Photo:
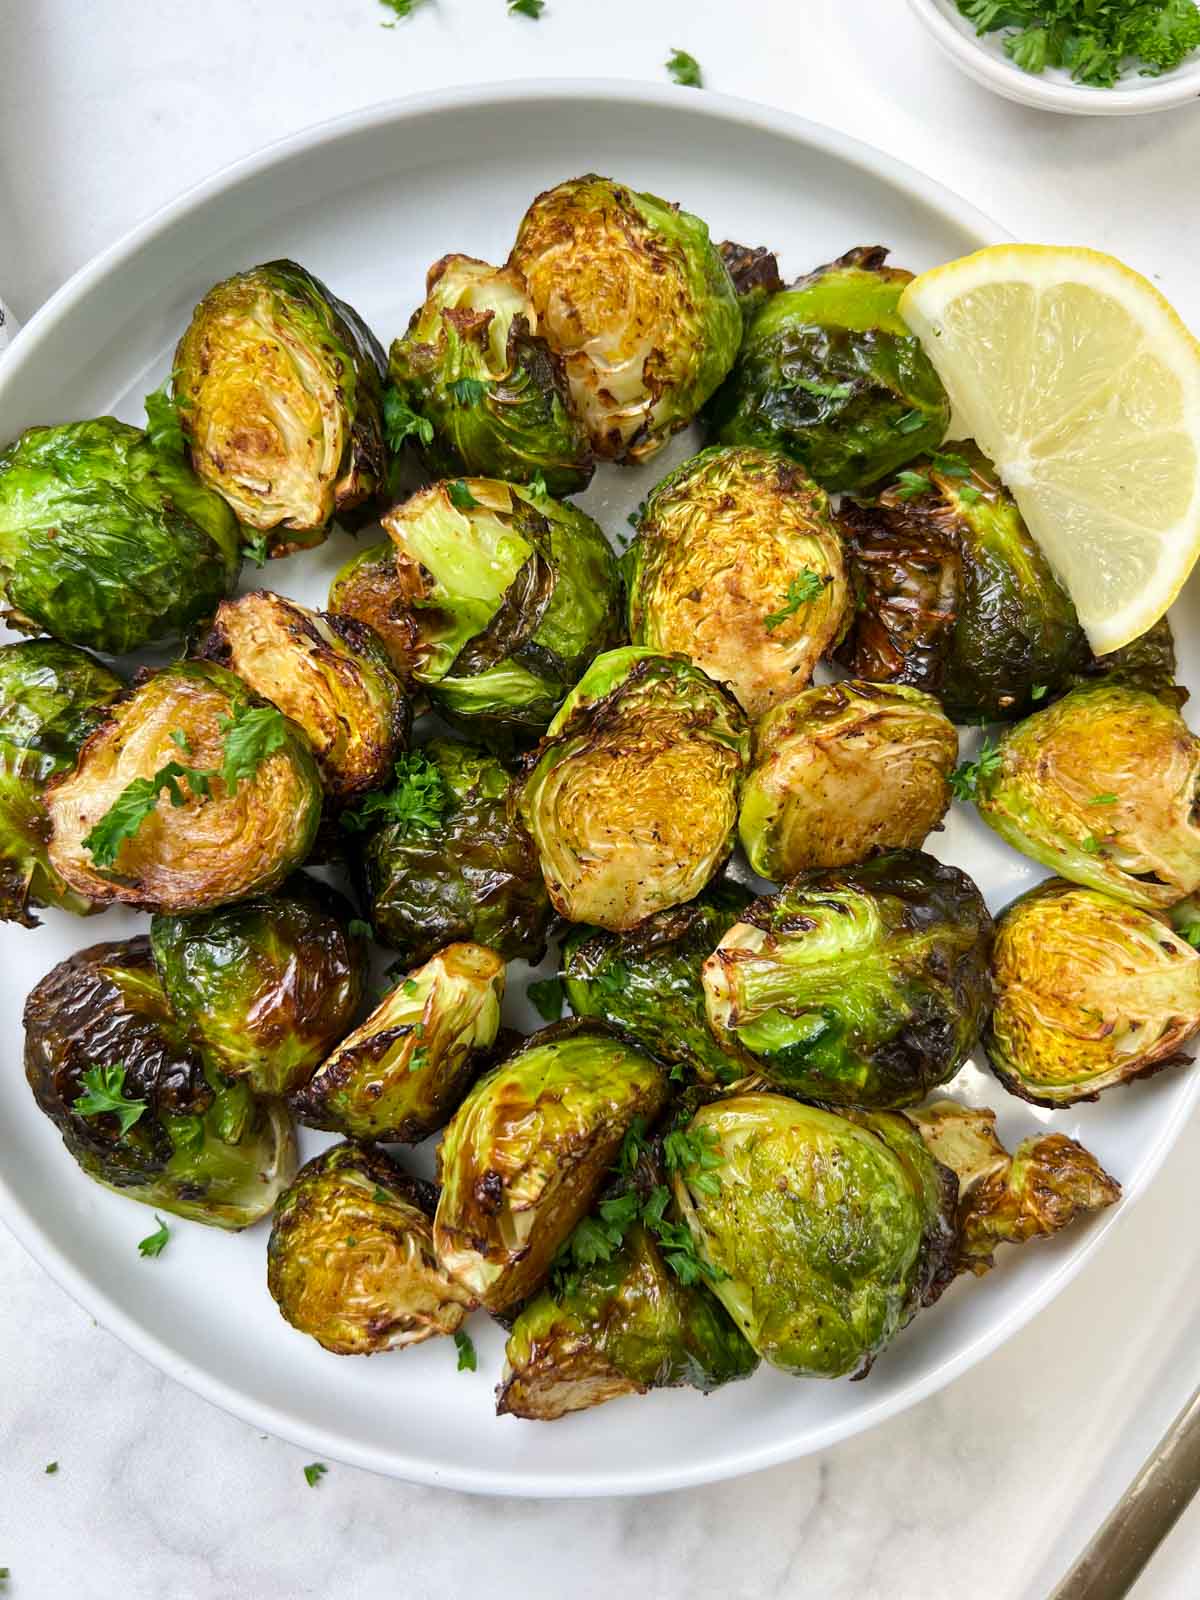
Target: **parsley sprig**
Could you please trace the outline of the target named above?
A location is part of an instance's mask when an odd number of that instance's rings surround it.
[[[995,773],[999,769],[1002,757],[999,748],[989,739],[985,738],[975,761],[961,763],[950,773],[949,781],[954,798],[965,801],[972,801],[976,798],[980,781]]]
[[[457,1371],[477,1371],[477,1355],[472,1339],[464,1330],[460,1329],[455,1331],[453,1337],[457,1352]]]
[[[668,72],[675,83],[681,86],[703,88],[702,70],[696,58],[686,51],[675,48],[665,64]]]
[[[439,768],[425,753],[417,749],[402,756],[395,762],[393,787],[368,794],[357,808],[342,814],[341,825],[351,831],[362,832],[388,825],[400,825],[406,833],[432,834],[438,829],[451,805],[452,797]]]
[[[828,584],[832,581],[830,576],[820,574],[808,567],[803,567],[790,582],[780,609],[766,616],[763,623],[768,633],[772,632],[803,607],[818,598]]]
[[[109,1113],[117,1115],[122,1138],[136,1124],[148,1108],[148,1101],[125,1096],[126,1066],[122,1063],[92,1066],[82,1074],[83,1091],[75,1098],[72,1108],[77,1115],[88,1117]]]

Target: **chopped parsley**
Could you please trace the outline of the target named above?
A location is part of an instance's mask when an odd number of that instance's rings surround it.
[[[545,0],[508,0],[508,14],[525,16],[535,20],[540,18],[545,6]]]
[[[437,765],[419,749],[402,755],[394,765],[394,785],[389,789],[369,793],[356,809],[343,813],[341,822],[348,830],[360,832],[387,825],[398,825],[407,833],[433,834],[441,824],[451,804],[451,794]]]
[[[850,398],[854,391],[854,386],[849,383],[831,384],[809,379],[797,378],[787,384],[787,388],[800,390],[815,397],[838,401]]]
[[[447,485],[447,493],[453,507],[458,510],[465,511],[478,507],[479,503],[462,479],[450,481]]]
[[[246,541],[243,547],[245,554],[255,562],[256,566],[260,569],[265,566],[269,555],[269,542],[266,534],[261,534],[255,538]]]
[[[972,505],[978,503],[982,498],[982,492],[972,484],[962,484],[957,491],[959,498],[967,504]]]
[[[154,1218],[159,1224],[158,1229],[141,1240],[138,1245],[139,1254],[146,1258],[157,1258],[167,1245],[170,1235],[170,1231],[167,1225],[156,1213]]]
[[[1045,698],[1048,691],[1048,685],[1035,685],[1031,688],[1030,697],[1032,701],[1037,702]]]
[[[527,491],[531,498],[544,500],[549,497],[548,487],[544,476],[540,470],[533,475],[527,486]]]
[[[979,781],[997,772],[1001,763],[1001,755],[998,747],[985,737],[976,761],[959,764],[948,777],[952,793],[958,800],[969,801],[976,799]]]
[[[720,1167],[722,1159],[715,1133],[711,1127],[701,1125],[695,1132],[680,1128],[668,1133],[664,1140],[664,1157],[668,1170],[682,1172],[690,1187],[706,1195],[714,1195],[720,1192],[721,1184],[714,1171]]]
[[[384,395],[384,428],[389,447],[393,453],[399,452],[408,437],[415,437],[421,444],[428,445],[432,443],[434,431],[432,423],[412,409],[394,386],[387,386]]]
[[[395,28],[400,20],[408,19],[414,11],[424,0],[379,0],[379,3],[394,14],[392,21],[381,23],[382,27],[389,29]]]
[[[766,616],[763,621],[767,632],[772,632],[806,605],[817,599],[832,580],[830,576],[820,574],[805,566],[790,582],[780,610]]]
[[[931,478],[912,470],[904,470],[898,474],[896,494],[899,499],[907,501],[917,498],[929,492],[933,486]]]
[[[1116,793],[1104,793],[1093,796],[1088,802],[1088,806],[1109,806],[1118,803],[1119,797]]]
[[[971,468],[969,462],[962,456],[955,453],[932,452],[930,459],[934,469],[944,476],[964,479],[971,476]]]
[[[1094,835],[1090,835],[1081,841],[1081,847],[1087,854],[1100,854],[1103,848],[1102,841]]]
[[[381,1186],[377,1185],[374,1188],[372,1197],[375,1202],[381,1204],[390,1204],[392,1197]]]
[[[1140,75],[1154,77],[1178,67],[1200,44],[1200,11],[1193,0],[958,0],[958,10],[973,23],[980,35],[1001,30],[1006,54],[1021,70],[1038,76],[1048,68],[1066,69],[1075,81],[1094,87],[1111,88],[1119,82],[1128,67],[1137,65]]]
[[[417,1072],[427,1065],[429,1057],[429,1052],[427,1046],[417,1046],[413,1051],[408,1063],[407,1071],[412,1072]]]
[[[546,1023],[556,1021],[562,1017],[564,1005],[564,991],[561,979],[556,976],[530,983],[527,988],[528,997]]]
[[[477,405],[483,396],[486,386],[482,380],[467,376],[450,382],[449,389],[456,403],[461,407],[467,408]]]
[[[306,1465],[303,1469],[305,1479],[309,1487],[316,1487],[328,1470],[326,1464],[319,1462],[314,1462]]]
[[[52,1461],[45,1466],[44,1471],[46,1475],[53,1475],[58,1473],[60,1464],[56,1461]]]
[[[348,933],[352,938],[372,939],[374,935],[372,925],[368,922],[357,918],[349,920],[348,927]]]
[[[457,1354],[457,1371],[477,1371],[477,1356],[473,1342],[468,1334],[460,1329],[455,1331],[453,1336]]]
[[[701,67],[696,58],[684,50],[674,49],[665,64],[667,71],[677,85],[699,88],[703,87]]]
[[[1200,920],[1195,920],[1183,925],[1177,930],[1182,938],[1189,944],[1195,948],[1200,948]]]
[[[900,417],[895,424],[896,430],[902,434],[910,434],[919,430],[925,423],[926,419],[923,413],[915,409],[907,412]]]
[[[93,1066],[82,1074],[83,1091],[74,1100],[72,1108],[77,1115],[88,1117],[109,1113],[117,1116],[122,1137],[129,1132],[147,1110],[147,1100],[125,1097],[124,1090],[126,1068],[121,1062],[105,1066]]]

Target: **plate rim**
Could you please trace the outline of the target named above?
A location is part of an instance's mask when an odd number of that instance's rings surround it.
[[[1180,1134],[1200,1092],[1200,1078],[1195,1078],[1161,1127],[1124,1202],[1095,1221],[1073,1250],[1044,1281],[953,1356],[877,1403],[809,1430],[803,1439],[785,1438],[764,1446],[725,1450],[702,1461],[663,1469],[599,1471],[582,1480],[568,1473],[523,1470],[515,1480],[489,1469],[434,1465],[406,1450],[361,1444],[255,1396],[195,1364],[125,1311],[111,1293],[71,1263],[38,1223],[33,1209],[0,1171],[0,1219],[37,1264],[86,1312],[157,1370],[238,1420],[329,1459],[414,1483],[472,1493],[543,1499],[604,1497],[659,1493],[721,1481],[798,1459],[865,1431],[935,1393],[996,1349],[1057,1297],[1145,1193]],[[299,155],[387,124],[397,125],[469,107],[474,110],[589,100],[622,107],[668,111],[687,108],[711,119],[762,131],[837,156],[976,236],[979,247],[1011,241],[1013,235],[946,186],[854,136],[780,109],[708,91],[608,78],[550,78],[464,85],[386,100],[319,122],[262,146],[185,189],[82,265],[30,318],[0,363],[0,392],[16,384],[56,325],[92,288],[198,206]]]

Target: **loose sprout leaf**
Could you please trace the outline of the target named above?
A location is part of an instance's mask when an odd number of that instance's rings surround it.
[[[395,824],[401,825],[406,833],[433,834],[441,824],[451,803],[451,794],[437,765],[419,750],[402,755],[394,766],[395,784],[387,791],[374,791],[356,808],[343,814],[342,825],[353,831],[364,831]]]
[[[782,607],[764,618],[764,624],[768,632],[772,632],[802,607],[817,599],[831,580],[830,576],[817,573],[812,568],[804,567],[789,583]]]
[[[679,49],[673,49],[672,53],[665,64],[668,72],[677,85],[699,88],[703,87],[701,67],[696,58],[687,52]]]
[[[483,381],[472,377],[462,377],[452,382],[449,386],[456,403],[463,407],[470,407],[479,403],[483,396],[487,386]]]
[[[147,422],[146,433],[153,447],[164,455],[181,457],[185,454],[186,444],[178,408],[171,394],[169,378],[158,389],[145,397],[144,404]]]
[[[118,1117],[122,1136],[130,1131],[147,1109],[147,1101],[124,1097],[126,1069],[122,1062],[105,1066],[93,1066],[82,1073],[83,1091],[73,1102],[73,1110],[84,1118],[111,1112]]]
[[[561,980],[557,976],[530,983],[527,988],[528,997],[546,1023],[561,1019],[564,1003],[564,992]]]
[[[434,430],[432,422],[411,409],[394,386],[388,386],[384,395],[384,427],[389,447],[393,453],[399,452],[408,437],[415,437],[421,444],[428,445],[433,442]]]
[[[262,762],[285,745],[287,738],[287,723],[282,713],[274,706],[238,707],[230,717],[222,717],[218,723],[224,733],[224,755],[221,774],[228,789],[233,793],[243,778],[249,779],[254,776]]]
[[[449,482],[447,489],[449,499],[456,510],[465,511],[475,508],[479,504],[464,481],[460,479]]]
[[[959,764],[950,775],[949,782],[953,794],[959,800],[972,801],[975,797],[980,779],[994,773],[1000,767],[1001,757],[999,749],[989,740],[985,738],[976,761]]]
[[[311,1487],[316,1487],[328,1469],[325,1463],[319,1462],[314,1462],[305,1466],[303,1470],[307,1484]]]
[[[170,1237],[170,1231],[167,1225],[156,1213],[154,1218],[159,1224],[158,1229],[138,1242],[139,1254],[144,1257],[156,1258],[162,1253]]]
[[[472,1339],[464,1330],[458,1328],[453,1336],[457,1352],[457,1371],[477,1371],[477,1355]]]

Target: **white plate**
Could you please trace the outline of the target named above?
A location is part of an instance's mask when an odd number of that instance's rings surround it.
[[[1200,1078],[1179,1071],[1110,1095],[1103,1103],[1050,1115],[1006,1097],[985,1070],[965,1068],[954,1092],[998,1107],[1003,1133],[1015,1139],[1043,1121],[1083,1138],[1127,1187],[1124,1206],[1054,1242],[1013,1252],[987,1280],[961,1282],[896,1341],[864,1383],[796,1382],[768,1370],[705,1399],[688,1389],[617,1402],[551,1426],[495,1418],[490,1401],[504,1340],[483,1315],[472,1320],[480,1371],[460,1375],[449,1339],[368,1361],[335,1358],[283,1324],[264,1286],[265,1225],[238,1237],[179,1222],[161,1260],[139,1259],[135,1242],[153,1227],[149,1210],[97,1188],[76,1170],[50,1123],[36,1111],[20,1067],[20,1012],[28,988],[71,948],[141,929],[147,919],[116,910],[86,923],[50,912],[37,932],[0,928],[0,1011],[7,1034],[7,1069],[0,1079],[0,1206],[8,1223],[48,1272],[103,1323],[165,1372],[258,1427],[301,1443],[315,1455],[469,1491],[533,1495],[646,1493],[734,1475],[815,1450],[871,1425],[940,1387],[1012,1333],[1068,1281],[1153,1174],[1195,1100]],[[528,199],[552,182],[593,168],[670,197],[708,218],[716,236],[778,247],[785,273],[796,274],[859,244],[887,241],[899,262],[920,269],[1005,236],[970,206],[869,148],[780,113],[678,89],[582,82],[457,91],[371,110],[287,141],[200,186],[86,268],[36,316],[0,365],[0,440],[27,426],[109,411],[138,422],[141,396],[162,378],[174,342],[202,291],[230,271],[283,254],[302,260],[356,306],[385,341],[404,327],[431,261],[450,249],[502,260]],[[934,842],[937,854],[972,871],[996,908],[1041,875],[963,811]],[[683,438],[647,469],[603,472],[583,503],[613,532],[655,479],[693,446]],[[352,542],[338,534],[321,551],[271,565],[269,581],[317,604]],[[305,1133],[306,1154],[327,1141]],[[1197,683],[1195,651],[1183,653]]]
[[[955,0],[909,0],[911,9],[952,61],[974,80],[1003,97],[1031,107],[1073,115],[1140,115],[1189,104],[1200,98],[1200,53],[1189,56],[1175,69],[1156,77],[1142,77],[1134,68],[1114,88],[1100,88],[1076,83],[1066,70],[1050,68],[1037,75],[1023,71],[1006,54],[1001,30],[979,36],[974,25],[959,10]]]

